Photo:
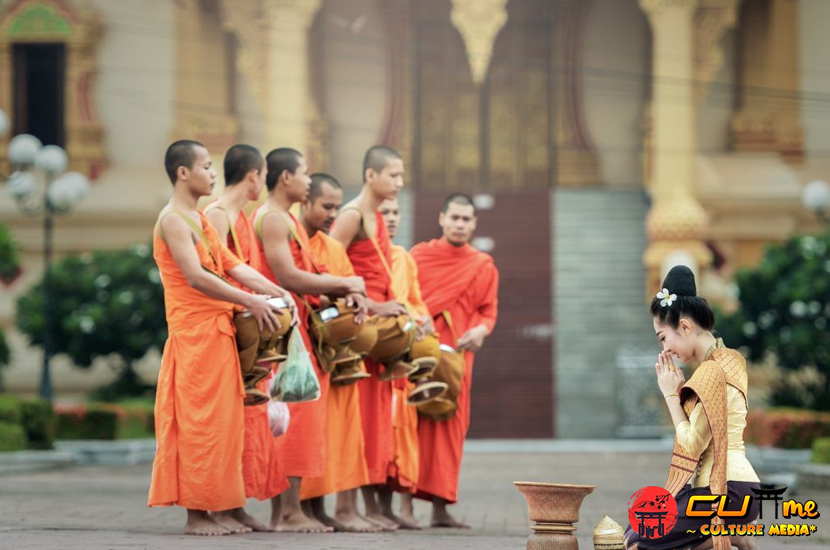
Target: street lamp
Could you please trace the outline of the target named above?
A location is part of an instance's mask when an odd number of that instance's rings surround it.
[[[53,215],[67,213],[86,196],[89,185],[87,177],[77,172],[65,172],[68,166],[68,155],[61,147],[54,145],[43,146],[37,137],[22,133],[11,139],[8,148],[8,159],[13,171],[6,181],[6,188],[15,199],[20,211],[27,215],[38,216],[42,215],[44,219],[44,260],[43,299],[44,330],[43,345],[43,365],[39,392],[42,397],[52,402],[53,394],[50,369],[50,362],[53,352],[53,321],[51,287],[51,275],[53,244]],[[0,135],[4,135],[9,127],[7,115],[0,108]]]
[[[825,223],[830,223],[830,186],[826,181],[816,180],[807,184],[802,191],[802,203],[806,208],[814,213],[818,219]]]

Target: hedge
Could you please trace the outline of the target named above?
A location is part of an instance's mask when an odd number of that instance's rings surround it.
[[[809,449],[817,438],[830,437],[830,413],[825,413],[801,409],[758,409],[750,412],[747,417],[747,426],[744,434],[746,442],[764,446],[792,449]]]
[[[154,427],[153,402],[144,400],[132,400],[121,403],[95,403],[70,407],[61,407],[57,408],[58,422],[58,439],[102,439],[106,440],[154,437]]]
[[[52,405],[47,400],[40,398],[23,401],[21,406],[22,416],[21,424],[26,432],[30,449],[52,449],[55,437],[57,419]]]
[[[13,424],[20,424],[22,420],[22,413],[21,409],[22,399],[17,396],[4,394],[5,395],[0,395],[0,422],[5,422]]]
[[[830,437],[817,438],[813,443],[812,448],[811,462],[822,464],[830,464]]]
[[[27,437],[29,448],[34,449],[52,449],[54,440],[56,419],[51,404],[47,401],[39,398],[33,399],[24,399],[15,395],[5,394],[0,396],[0,421],[21,425]]]
[[[56,437],[60,440],[86,440],[90,439],[103,440],[116,440],[118,416],[113,410],[101,410],[91,409],[83,405],[70,407],[55,407],[58,419]]]
[[[0,452],[5,452],[25,450],[27,447],[27,440],[25,431],[21,425],[5,422],[0,422]]]

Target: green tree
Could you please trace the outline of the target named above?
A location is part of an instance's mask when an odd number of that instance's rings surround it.
[[[20,272],[20,268],[18,250],[18,246],[12,237],[10,230],[0,222],[0,284],[4,283],[8,283],[15,279]],[[0,390],[2,390],[2,368],[6,367],[10,363],[11,353],[5,337],[5,332],[0,327]]]
[[[162,349],[167,336],[162,288],[158,270],[147,245],[140,244],[123,251],[101,252],[78,256],[67,256],[54,265],[52,271],[53,344],[55,353],[64,353],[79,367],[88,368],[97,357],[104,357],[119,373],[118,379],[110,385],[98,390],[96,397],[111,400],[128,395],[141,395],[152,389],[141,383],[133,369],[134,362],[142,358],[150,349]],[[44,334],[43,285],[42,280],[17,299],[17,326],[23,334],[27,335],[31,345],[42,347]]]
[[[0,281],[6,282],[10,282],[19,274],[20,270],[18,246],[14,240],[9,229],[0,222]]]
[[[761,361],[769,352],[774,355],[779,366],[787,371],[801,371],[812,366],[820,373],[820,377],[806,386],[793,384],[784,377],[771,396],[775,405],[796,406],[828,411],[830,407],[830,233],[818,236],[799,236],[779,245],[768,246],[757,268],[740,270],[736,276],[740,300],[739,311],[718,321],[718,329],[731,346],[744,348],[750,361]]]
[[[11,352],[9,347],[5,338],[5,334],[2,328],[0,328],[0,390],[1,392],[3,387],[2,380],[3,382],[2,373],[2,368],[6,367],[9,365],[11,357]]]

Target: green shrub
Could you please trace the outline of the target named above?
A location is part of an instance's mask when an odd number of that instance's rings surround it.
[[[26,432],[30,449],[52,449],[55,437],[56,425],[56,418],[54,410],[52,406],[46,399],[39,398],[24,401],[21,406],[22,414],[22,420],[21,424]]]
[[[15,395],[3,394],[0,397],[0,422],[5,422],[13,424],[20,424],[22,420],[22,399]]]
[[[4,422],[0,422],[0,452],[20,451],[26,449],[27,445],[27,441],[25,431],[21,425]]]
[[[747,415],[747,426],[744,433],[746,442],[764,446],[793,449],[809,449],[817,438],[830,437],[830,413],[826,413],[800,409],[782,409],[760,409],[752,411]]]
[[[117,417],[117,422],[116,435],[118,439],[149,438],[154,436],[154,427],[153,406],[148,406],[148,402],[144,400],[128,400],[116,404],[110,403],[95,403],[90,405],[90,409],[103,410],[114,412]]]
[[[796,236],[786,242],[768,246],[756,268],[738,270],[735,277],[740,299],[740,307],[733,315],[718,317],[717,328],[729,347],[742,349],[749,362],[760,362],[772,355],[781,369],[802,373],[811,366],[821,375],[805,386],[793,385],[791,380],[784,377],[771,388],[770,402],[776,406],[790,406],[830,412],[830,332],[828,324],[830,297],[830,231],[819,235]]]
[[[830,437],[821,437],[823,438],[818,438],[813,442],[812,450],[811,463],[830,464]]]
[[[151,246],[139,244],[122,251],[101,251],[78,256],[68,255],[56,261],[50,272],[51,308],[53,322],[50,330],[52,350],[57,354],[64,354],[79,368],[89,368],[97,358],[103,358],[120,373],[115,382],[101,390],[108,394],[106,401],[153,391],[151,387],[141,382],[133,371],[133,364],[153,349],[162,350],[167,337],[163,292],[158,269],[153,259]],[[43,284],[42,280],[17,297],[16,325],[32,346],[43,347],[46,322],[43,305]]]
[[[118,414],[114,411],[78,406],[74,407],[57,409],[57,439],[68,440],[81,440],[85,439],[106,440],[115,440],[117,433]]]

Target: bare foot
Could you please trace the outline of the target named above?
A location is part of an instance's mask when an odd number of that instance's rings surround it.
[[[253,531],[253,529],[238,521],[230,511],[225,511],[221,512],[210,513],[215,522],[227,528],[233,534],[248,533]]]
[[[293,513],[282,514],[278,525],[274,526],[274,530],[281,532],[320,533],[333,532],[332,528],[328,527],[316,520],[308,517],[302,511],[298,510]]]
[[[240,523],[255,532],[270,532],[274,531],[266,525],[260,522],[248,514],[242,507],[231,512],[233,518]]]
[[[368,514],[365,516],[367,520],[379,526],[384,531],[394,531],[399,529],[400,525],[392,520],[386,517],[379,512],[372,514]]]
[[[433,514],[431,525],[434,528],[449,528],[470,529],[469,525],[460,522],[456,520],[447,512],[443,510],[443,513],[439,513]]]
[[[188,510],[188,515],[184,530],[184,534],[188,535],[205,536],[216,536],[229,535],[233,532],[219,524],[214,520],[205,512],[194,511]]]
[[[381,531],[381,527],[364,518],[358,514],[351,512],[335,512],[335,521],[340,524],[341,528],[340,530],[344,532],[361,533],[375,533]]]
[[[406,530],[420,530],[421,528],[413,516],[401,515],[397,516],[391,513],[386,517],[388,517],[400,525],[400,528]]]
[[[342,525],[337,521],[329,516],[328,515],[325,510],[324,501],[322,497],[318,497],[318,498],[306,500],[301,503],[304,512],[307,516],[316,520],[326,526],[331,528],[335,532],[341,532],[345,531]]]

